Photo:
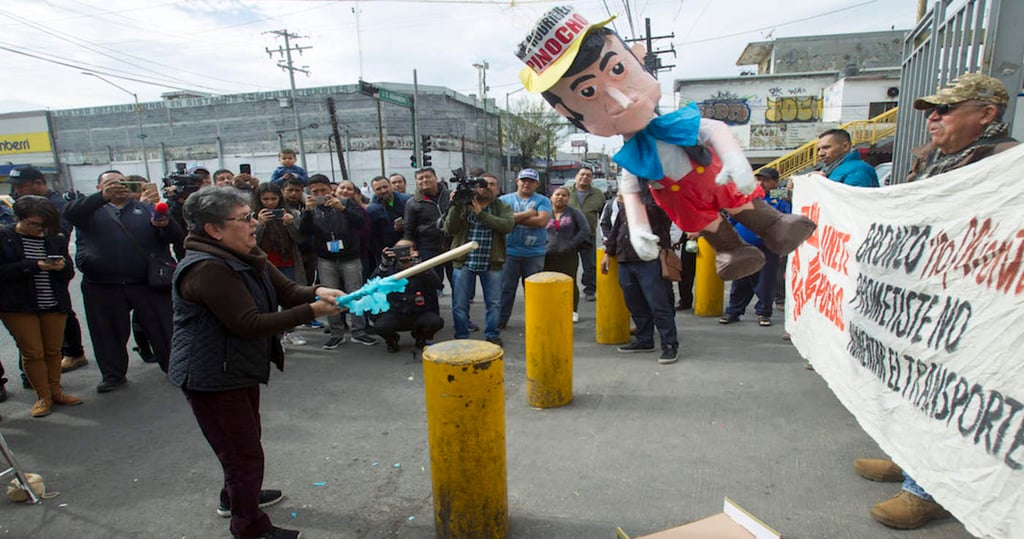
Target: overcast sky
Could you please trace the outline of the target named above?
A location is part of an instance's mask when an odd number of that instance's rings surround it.
[[[442,85],[466,94],[478,93],[478,70],[472,65],[487,62],[488,95],[504,108],[507,94],[521,89],[517,74],[523,65],[512,52],[535,20],[549,8],[566,2],[519,0],[514,2],[441,0],[403,1],[235,0],[4,0],[0,5],[3,33],[0,37],[0,65],[4,66],[6,83],[0,91],[0,112],[86,107],[130,103],[133,96],[81,71],[94,71],[146,101],[158,101],[161,93],[183,88],[218,94],[287,89],[289,76],[267,55],[266,48],[275,49],[284,42],[268,31],[285,30],[303,37],[292,44],[311,48],[295,58],[297,67],[308,66],[311,75],[295,74],[298,88],[350,84],[358,80],[411,83],[416,68],[420,84]],[[738,75],[742,68],[734,64],[748,42],[783,37],[911,28],[915,21],[917,0],[628,0],[634,26],[630,27],[625,0],[584,0],[571,3],[592,21],[602,18],[609,12],[620,14],[614,26],[624,38],[643,36],[645,17],[650,17],[654,36],[674,34],[675,38],[656,41],[655,49],[675,48],[678,58],[662,54],[664,64],[678,66],[659,75],[668,104],[672,79]],[[509,95],[512,103],[526,92]]]

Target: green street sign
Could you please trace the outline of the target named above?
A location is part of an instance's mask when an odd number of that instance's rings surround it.
[[[403,94],[383,89],[380,89],[377,95],[380,100],[404,107],[411,108],[412,106],[412,100],[410,96]]]

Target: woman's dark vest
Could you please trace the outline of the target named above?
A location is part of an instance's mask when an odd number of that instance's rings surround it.
[[[170,381],[176,386],[195,391],[222,391],[250,387],[259,383],[268,383],[271,359],[283,360],[283,353],[278,336],[241,338],[229,332],[213,312],[201,303],[188,300],[179,295],[180,280],[191,266],[201,261],[210,260],[225,264],[244,282],[258,309],[265,313],[275,312],[279,306],[276,292],[270,280],[267,267],[260,273],[253,267],[237,260],[227,259],[203,252],[190,250],[176,268],[172,291],[174,328],[168,374]]]

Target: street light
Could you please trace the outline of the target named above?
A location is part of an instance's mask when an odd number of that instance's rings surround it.
[[[510,107],[510,103],[509,99],[510,95],[517,93],[526,89],[522,87],[515,90],[506,93],[506,107],[505,111],[507,116],[511,116]],[[506,171],[512,171],[511,160],[512,147],[510,141],[505,141],[509,147],[508,152],[509,153],[506,155],[507,165]],[[510,120],[506,122],[510,124]]]
[[[141,108],[137,94],[128,90],[113,82],[95,73],[82,71],[81,74],[94,77],[107,83],[133,96],[135,104],[135,111],[139,133],[141,156],[145,167],[146,177],[148,181],[152,181],[150,174],[150,169],[146,155],[145,142],[146,136],[143,131],[141,116]]]

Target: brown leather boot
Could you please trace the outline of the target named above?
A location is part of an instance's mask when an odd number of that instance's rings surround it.
[[[898,529],[915,529],[923,526],[932,520],[947,518],[952,515],[936,502],[926,500],[902,489],[899,494],[888,500],[875,505],[870,512],[871,516],[877,521],[887,526]]]
[[[41,359],[28,361],[23,358],[22,365],[25,376],[28,381],[37,394],[37,398],[40,400],[52,401],[52,397],[50,389],[48,370],[45,361]]]
[[[41,398],[36,401],[31,411],[31,416],[37,418],[44,417],[50,414],[52,410],[52,401],[49,399],[45,399]]]
[[[856,459],[853,463],[853,467],[856,473],[862,477],[873,481],[884,482],[902,482],[904,478],[902,469],[892,461],[887,459]]]
[[[736,220],[748,228],[763,240],[766,248],[776,254],[784,256],[793,251],[815,231],[817,224],[802,215],[786,214],[780,212],[760,198],[756,198],[751,201],[754,207],[750,210],[745,210],[731,216]]]
[[[735,280],[757,272],[764,266],[765,259],[761,250],[746,243],[741,239],[729,222],[723,219],[720,223],[718,229],[713,233],[706,229],[702,231],[702,235],[716,252],[716,274],[725,281]]]
[[[60,359],[48,361],[47,365],[48,381],[53,404],[71,406],[81,404],[83,400],[68,394],[64,393],[61,384],[62,363]]]
[[[63,392],[62,388],[58,386],[55,390],[51,389],[53,404],[60,405],[65,405],[72,406],[82,404],[83,401],[81,399]]]

